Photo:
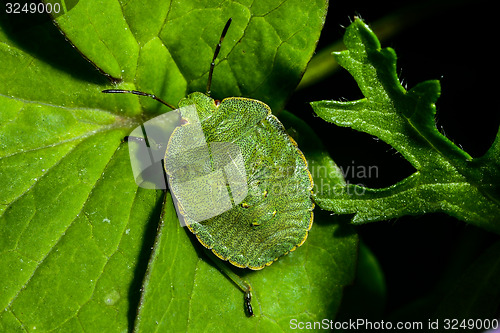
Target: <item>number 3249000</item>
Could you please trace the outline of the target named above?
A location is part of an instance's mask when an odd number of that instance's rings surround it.
[[[51,4],[53,3],[25,3],[23,4],[15,2],[14,3],[8,2],[5,5],[5,12],[8,14],[20,14],[24,13],[26,14],[30,13],[30,14],[53,13],[59,13],[61,10],[61,5],[58,3]]]

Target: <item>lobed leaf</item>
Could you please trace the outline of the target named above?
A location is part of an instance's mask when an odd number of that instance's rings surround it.
[[[433,212],[444,212],[463,220],[500,234],[500,197],[498,187],[500,176],[498,148],[498,138],[488,153],[481,158],[473,159],[438,131],[435,124],[435,103],[440,93],[439,81],[425,81],[406,91],[397,80],[395,52],[389,48],[382,49],[377,38],[362,20],[356,19],[347,29],[344,39],[347,50],[334,54],[340,65],[347,69],[354,78],[365,98],[352,102],[320,101],[311,103],[315,112],[322,118],[340,126],[349,127],[378,137],[396,149],[417,170],[414,174],[392,186],[380,189],[374,189],[350,185],[332,191],[321,189],[316,193],[316,201],[320,207],[341,214],[354,214],[353,222],[360,223],[388,219],[410,214],[415,215]]]

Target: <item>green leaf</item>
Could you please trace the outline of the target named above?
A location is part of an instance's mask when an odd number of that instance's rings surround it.
[[[360,242],[359,247],[356,278],[353,284],[345,289],[341,308],[336,319],[339,321],[348,321],[354,318],[363,318],[373,320],[379,320],[386,311],[387,288],[383,270],[375,255],[371,251],[363,242]],[[363,300],[360,305],[360,299]]]
[[[207,1],[202,5],[195,2],[127,2],[105,1],[98,5],[88,0],[82,0],[66,14],[54,19],[64,36],[49,22],[34,26],[2,12],[0,19],[0,223],[0,268],[1,294],[0,331],[36,330],[41,331],[124,331],[133,329],[136,319],[139,332],[158,325],[184,330],[213,329],[222,315],[226,327],[259,327],[285,330],[291,317],[312,320],[334,316],[339,305],[343,287],[353,279],[358,238],[349,226],[332,224],[330,216],[318,215],[308,241],[299,249],[260,272],[238,272],[251,282],[254,289],[255,318],[245,317],[242,293],[223,275],[210,264],[184,229],[180,228],[169,200],[158,237],[154,243],[163,197],[162,192],[137,188],[131,171],[127,146],[122,139],[143,121],[168,109],[152,100],[134,96],[101,94],[102,89],[110,88],[109,79],[120,88],[141,90],[153,93],[173,104],[193,90],[205,91],[209,65],[222,28],[229,16],[233,21],[216,64],[212,89],[214,97],[246,96],[263,100],[279,111],[297,84],[313,52],[323,24],[327,5],[324,0],[305,4],[301,1],[258,1],[250,4]],[[323,154],[323,159],[330,167],[335,164]],[[147,276],[145,269],[154,248]]]
[[[399,82],[396,73],[396,54],[391,48],[382,49],[375,35],[362,20],[356,19],[347,29],[344,40],[348,50],[334,54],[340,65],[347,69],[355,79],[365,98],[350,102],[322,101],[310,103],[321,118],[340,126],[349,127],[378,137],[396,149],[417,170],[414,174],[392,186],[380,189],[374,189],[350,185],[345,186],[342,191],[329,191],[321,188],[316,193],[316,201],[320,207],[341,214],[354,214],[353,222],[361,223],[399,217],[407,214],[415,215],[433,212],[443,212],[491,231],[500,233],[500,192],[498,188],[500,178],[498,138],[488,153],[483,157],[474,159],[455,145],[438,131],[435,124],[435,103],[440,93],[439,81],[425,81],[406,91]]]
[[[65,15],[57,17],[57,24],[72,44],[102,71],[119,83],[120,88],[138,90],[153,93],[173,105],[190,92],[206,90],[209,66],[224,24],[232,16],[233,22],[227,34],[216,63],[212,88],[215,98],[223,98],[231,96],[244,96],[264,101],[275,112],[282,109],[286,99],[297,85],[314,50],[326,14],[327,4],[326,0],[319,0],[305,4],[301,1],[260,1],[250,4],[233,2],[222,5],[215,1],[171,3],[167,1],[151,1],[146,7],[142,1],[107,1],[97,7],[93,1],[82,1]],[[158,107],[157,102],[144,100],[140,102],[150,110]]]
[[[256,330],[269,332],[289,330],[292,318],[301,321],[319,321],[323,318],[328,318],[337,312],[340,303],[343,287],[352,281],[355,266],[357,237],[348,224],[331,224],[328,214],[319,214],[307,240],[302,246],[261,271],[253,271],[231,268],[253,286],[253,296],[252,300],[255,317],[247,318],[244,313],[243,304],[243,293],[215,267],[199,248],[198,240],[184,228],[179,228],[179,223],[175,214],[169,193],[166,202],[166,212],[161,223],[154,251],[144,285],[144,291],[135,330],[139,332],[162,331],[172,331],[179,332]]]

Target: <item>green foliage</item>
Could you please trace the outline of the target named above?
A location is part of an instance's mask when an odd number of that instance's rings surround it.
[[[27,21],[17,22],[0,12],[0,290],[0,331],[127,331],[287,331],[290,320],[307,321],[336,318],[345,286],[352,282],[357,267],[356,286],[348,292],[339,318],[351,319],[353,315],[377,317],[385,300],[385,283],[381,268],[368,248],[362,245],[356,267],[358,239],[352,227],[316,208],[314,224],[304,245],[260,272],[230,268],[252,284],[255,317],[247,318],[244,311],[243,294],[203,253],[197,240],[179,224],[169,193],[138,188],[133,179],[124,136],[147,119],[169,110],[153,100],[129,95],[104,95],[101,91],[112,87],[152,92],[173,105],[192,91],[205,91],[209,63],[223,26],[229,16],[234,19],[216,63],[212,91],[213,97],[243,96],[263,100],[277,113],[293,91],[313,53],[326,13],[326,1],[256,1],[250,5],[240,2],[175,2],[106,1],[98,7],[89,0],[81,0],[74,8],[54,21],[64,36],[49,21],[32,27]],[[486,229],[499,233],[500,134],[486,155],[473,159],[438,132],[434,122],[435,106],[440,90],[438,81],[424,82],[407,91],[397,81],[394,50],[381,48],[377,39],[361,20],[357,20],[346,30],[345,43],[349,50],[335,54],[338,62],[354,76],[365,98],[355,102],[314,101],[313,108],[323,119],[374,135],[387,142],[416,168],[414,175],[384,190],[349,186],[315,134],[303,121],[284,111],[279,117],[304,153],[310,167],[326,172],[312,172],[317,191],[314,199],[321,208],[340,214],[353,214],[357,223],[442,211]],[[499,305],[498,267],[499,249],[498,242],[479,258],[437,305],[422,302],[439,318],[492,316]],[[359,299],[367,300],[360,308]]]
[[[365,188],[353,185],[339,186],[333,190],[319,186],[315,199],[320,207],[341,214],[355,214],[352,222],[361,223],[389,219],[409,214],[416,215],[434,212],[444,212],[470,223],[500,234],[500,190],[500,131],[492,147],[484,156],[474,159],[455,145],[437,130],[434,119],[435,113],[435,103],[440,93],[439,81],[425,81],[406,91],[399,82],[396,73],[396,54],[390,47],[382,49],[378,40],[365,23],[357,19],[347,29],[344,40],[348,50],[334,54],[337,60],[355,79],[365,98],[350,102],[322,101],[310,103],[321,118],[338,125],[349,127],[376,136],[392,146],[415,167],[416,172],[407,178],[392,186],[380,189]]]
[[[167,193],[164,215],[157,233],[164,196],[162,192],[137,188],[133,178],[124,137],[145,120],[168,110],[157,102],[135,96],[102,94],[101,90],[111,87],[108,78],[121,89],[134,89],[151,92],[174,105],[191,91],[205,91],[208,68],[222,28],[229,16],[233,21],[216,64],[212,89],[214,97],[245,96],[262,100],[278,112],[296,86],[314,50],[326,13],[327,2],[277,1],[258,1],[249,6],[244,3],[207,1],[202,5],[184,0],[181,5],[174,2],[106,1],[98,6],[90,0],[81,0],[72,10],[54,20],[63,35],[49,21],[30,28],[27,21],[12,26],[12,17],[0,20],[0,284],[0,331],[125,331],[136,327],[137,331],[168,330],[179,331],[219,331],[221,321],[227,330],[248,329],[263,331],[285,331],[291,318],[313,320],[334,316],[339,306],[343,287],[352,281],[355,268],[357,237],[350,226],[334,223],[329,215],[318,214],[307,241],[303,246],[262,271],[237,270],[254,288],[254,318],[245,317],[242,293],[200,251],[198,242],[178,222],[170,198]],[[296,128],[307,128],[295,118],[291,123]],[[323,162],[333,164],[323,151]]]

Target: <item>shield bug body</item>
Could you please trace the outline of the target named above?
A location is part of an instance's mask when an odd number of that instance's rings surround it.
[[[212,250],[215,255],[238,267],[257,270],[269,265],[279,257],[293,250],[304,242],[312,223],[313,213],[313,204],[311,198],[312,181],[305,158],[277,118],[272,114],[268,106],[260,101],[243,98],[226,98],[217,105],[214,100],[202,93],[193,93],[179,102],[179,107],[195,104],[207,142],[228,142],[236,144],[242,153],[247,181],[247,196],[240,202],[224,213],[201,222],[190,219],[185,223],[204,246]],[[175,131],[170,139],[166,154],[169,154],[170,147],[183,139]]]
[[[184,115],[180,125],[172,133],[166,146],[164,165],[171,191],[178,201],[178,212],[191,232],[195,234],[200,243],[218,257],[238,267],[259,270],[271,264],[276,260],[304,243],[312,225],[314,204],[311,198],[313,183],[305,158],[295,142],[286,132],[280,121],[271,113],[271,109],[263,102],[247,98],[231,97],[218,102],[209,96],[214,63],[231,20],[229,20],[224,29],[212,59],[206,93],[195,92],[178,102],[180,108],[194,106],[206,145],[198,145],[191,134],[192,119]],[[228,195],[229,208],[217,215],[199,219],[192,212],[210,210],[211,206],[204,198],[208,192],[203,192],[197,184],[192,188],[185,187],[190,181],[213,175],[219,171],[221,187]],[[245,293],[246,312],[252,314],[250,286],[244,282],[236,282]],[[137,91],[117,90],[105,90],[106,93],[130,93],[151,97],[173,109],[175,108],[154,95]],[[216,143],[225,143],[223,154],[217,154]],[[207,158],[196,157],[198,149],[202,149]],[[227,156],[225,163],[218,163],[218,156]],[[234,280],[234,272],[227,275]]]

